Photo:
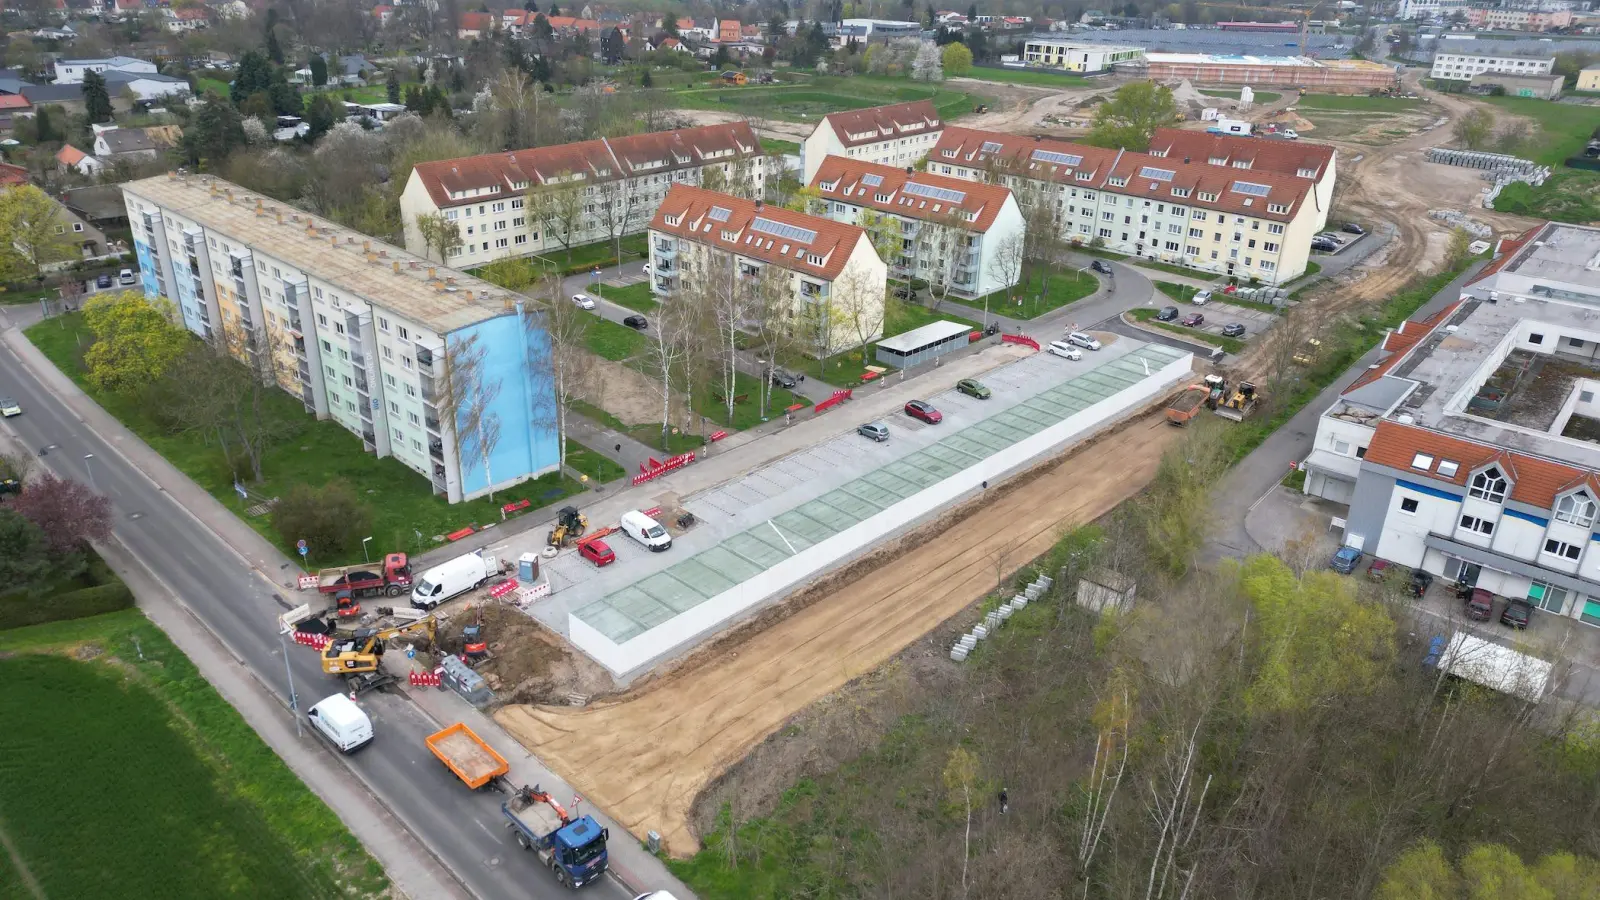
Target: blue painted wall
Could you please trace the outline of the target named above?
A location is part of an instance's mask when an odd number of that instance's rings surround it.
[[[558,432],[551,413],[553,392],[548,337],[535,321],[527,321],[519,314],[509,313],[451,333],[445,340],[452,346],[476,337],[478,346],[484,349],[482,376],[484,385],[498,385],[499,391],[487,410],[499,419],[500,433],[486,472],[480,460],[469,466],[462,461],[462,492],[468,496],[487,488],[489,474],[497,485],[521,477],[532,477],[557,469],[560,459]],[[470,446],[469,436],[462,434],[462,447]]]

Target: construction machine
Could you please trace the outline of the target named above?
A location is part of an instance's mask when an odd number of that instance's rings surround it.
[[[1259,399],[1255,384],[1243,380],[1232,391],[1225,391],[1221,404],[1214,411],[1219,415],[1233,421],[1241,421],[1253,412]]]
[[[351,632],[334,635],[322,654],[322,668],[326,674],[344,676],[351,693],[361,693],[396,681],[395,676],[382,672],[379,664],[385,649],[385,642],[392,638],[408,635],[421,635],[431,644],[436,636],[436,621],[433,615],[402,608],[389,611],[396,619],[412,619],[385,627],[362,626]]]
[[[1304,366],[1311,366],[1320,357],[1322,342],[1314,337],[1305,341],[1303,346],[1295,354],[1292,358],[1294,363]]]
[[[556,524],[550,532],[547,541],[550,546],[560,548],[582,535],[587,529],[587,520],[575,506],[566,506],[559,510]]]

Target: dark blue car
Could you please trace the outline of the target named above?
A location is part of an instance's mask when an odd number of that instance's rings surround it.
[[[1349,574],[1354,571],[1363,555],[1362,551],[1354,547],[1346,546],[1340,548],[1333,556],[1331,563],[1333,569],[1342,574]]]

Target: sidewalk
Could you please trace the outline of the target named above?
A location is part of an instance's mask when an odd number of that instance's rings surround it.
[[[493,719],[448,689],[419,688],[406,692],[415,704],[442,728],[457,722],[464,722],[511,764],[507,780],[519,787],[526,785],[541,787],[563,804],[574,817],[585,814],[593,816],[602,826],[610,830],[608,849],[610,871],[634,890],[666,890],[681,900],[691,900],[695,895],[622,826],[580,797],[571,786],[505,733]]]

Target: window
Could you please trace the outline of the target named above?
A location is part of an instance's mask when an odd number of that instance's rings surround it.
[[[1426,453],[1416,453],[1411,464],[1412,468],[1419,469],[1425,471],[1430,470],[1434,462],[1434,458]]]
[[[1507,482],[1496,467],[1491,467],[1478,474],[1473,478],[1469,492],[1472,497],[1498,503],[1503,501],[1507,490]]]
[[[1401,512],[1408,514],[1415,514],[1420,504],[1416,498],[1407,497],[1402,499],[1400,507]]]
[[[1558,614],[1564,614],[1569,593],[1566,589],[1545,583],[1535,581],[1530,584],[1527,599],[1538,608]]]
[[[1462,516],[1460,520],[1460,527],[1465,530],[1484,535],[1493,535],[1494,523],[1490,520],[1469,516]]]
[[[1559,498],[1556,505],[1556,520],[1583,528],[1592,526],[1595,516],[1596,506],[1585,490],[1581,490]]]
[[[420,419],[417,413],[412,412],[407,415],[409,420],[412,425],[420,425]]]
[[[1533,344],[1542,344],[1544,337],[1542,334],[1534,333],[1529,335],[1528,339],[1528,343]]]
[[[1459,464],[1454,461],[1441,459],[1435,471],[1440,477],[1447,478],[1453,478],[1459,469]]]
[[[1544,546],[1544,553],[1573,561],[1579,560],[1582,548],[1553,539],[1547,539]]]
[[[379,317],[378,322],[380,330],[387,333],[390,329],[389,323],[387,319],[383,317]]]
[[[1349,455],[1351,450],[1349,442],[1334,438],[1332,442],[1332,448],[1334,452],[1340,455]]]

